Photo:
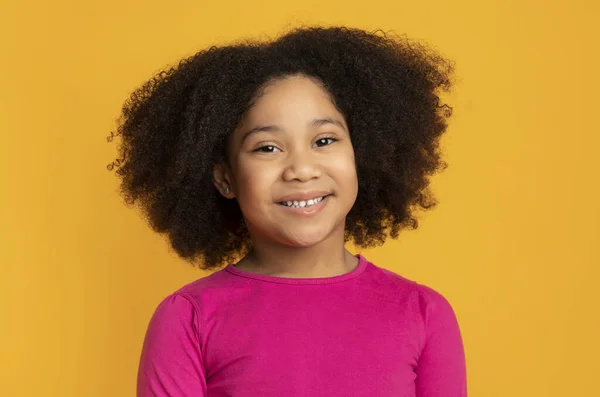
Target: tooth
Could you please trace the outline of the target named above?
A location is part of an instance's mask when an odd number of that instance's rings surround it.
[[[299,202],[298,204],[298,201],[293,201],[293,205],[296,206],[298,206]]]
[[[310,198],[307,202],[308,205],[313,205],[314,203],[315,202],[311,199]]]
[[[294,203],[292,201],[288,201],[285,203],[289,206],[290,206]]]
[[[304,207],[306,206],[306,202],[304,201],[299,201],[299,205],[300,207]]]

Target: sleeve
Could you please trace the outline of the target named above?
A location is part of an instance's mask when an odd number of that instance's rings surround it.
[[[424,323],[424,331],[425,335],[423,347],[417,364],[416,375],[416,397],[466,397],[467,393],[465,356],[462,339],[456,316],[450,304],[441,294],[426,286],[419,285],[420,291],[419,304]]]
[[[180,294],[172,294],[164,299],[158,306],[151,319],[146,332],[139,364],[137,382],[137,397],[202,397],[207,395],[205,369],[201,350],[198,314],[190,299]]]

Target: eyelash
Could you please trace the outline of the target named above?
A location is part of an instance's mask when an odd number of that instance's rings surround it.
[[[331,143],[321,146],[317,146],[320,147],[328,146],[330,145],[339,140],[333,137],[323,137],[319,139],[315,142],[324,141],[322,140],[331,141]],[[268,148],[275,148],[275,146],[273,145],[264,145],[254,150],[254,152],[268,153],[272,153],[273,151],[264,151],[261,149]]]

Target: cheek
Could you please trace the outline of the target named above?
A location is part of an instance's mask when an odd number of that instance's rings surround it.
[[[357,180],[356,168],[353,151],[340,156],[332,157],[332,161],[329,163],[328,168],[336,180],[339,185],[349,192],[357,190],[358,181]]]
[[[271,194],[273,185],[277,178],[277,171],[276,167],[269,166],[265,164],[246,162],[239,165],[235,178],[237,191],[238,200],[241,206],[248,207],[255,207],[262,202],[271,202],[272,198]]]

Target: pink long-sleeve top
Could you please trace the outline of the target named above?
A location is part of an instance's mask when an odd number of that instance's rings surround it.
[[[465,357],[457,319],[449,302],[438,292],[371,263],[358,254],[359,264],[355,269],[343,275],[323,278],[289,278],[256,274],[229,265],[174,292],[159,303],[148,327],[140,360],[137,389],[138,397],[391,397],[463,397],[467,396]]]

